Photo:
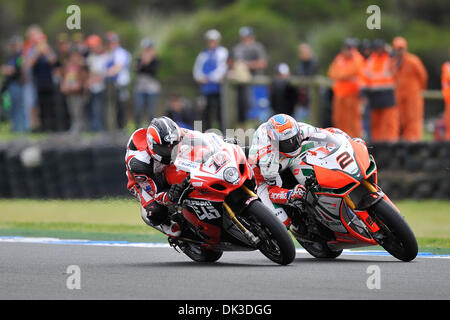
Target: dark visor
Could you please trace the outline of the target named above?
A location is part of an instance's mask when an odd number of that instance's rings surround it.
[[[279,148],[280,152],[287,153],[291,153],[299,149],[301,144],[300,137],[297,135],[289,139],[285,140],[279,142]]]
[[[154,144],[153,147],[154,152],[164,158],[169,158],[171,157],[173,148],[180,142],[176,142],[172,144]]]

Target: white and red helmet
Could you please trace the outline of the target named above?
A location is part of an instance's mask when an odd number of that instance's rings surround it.
[[[267,125],[267,132],[274,146],[278,146],[278,151],[285,156],[290,158],[295,157],[300,154],[301,148],[302,138],[300,129],[298,123],[295,119],[288,115],[284,114],[278,114],[273,116],[268,120]]]
[[[176,157],[177,147],[181,140],[181,130],[177,124],[170,118],[163,116],[152,120],[147,130],[147,139],[148,151],[151,157],[157,161],[167,165],[173,162]]]

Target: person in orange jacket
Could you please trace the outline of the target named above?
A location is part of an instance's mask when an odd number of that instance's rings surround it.
[[[396,87],[396,99],[399,110],[400,130],[400,138],[406,141],[415,142],[422,140],[423,129],[424,107],[424,100],[421,91],[426,89],[428,77],[427,72],[422,62],[416,55],[412,54],[407,51],[407,41],[402,37],[397,37],[393,39],[393,46],[395,53],[393,60],[394,72],[394,76]]]
[[[370,116],[371,140],[375,142],[387,141],[394,142],[398,140],[399,134],[398,111],[395,100],[394,87],[394,79],[392,71],[392,59],[385,49],[385,42],[379,38],[373,41],[373,50],[366,61],[363,74],[364,84],[362,92],[363,96],[367,97]]]
[[[336,56],[329,68],[328,75],[334,82],[333,87],[333,97],[332,120],[333,125],[345,132],[352,137],[360,137],[362,129],[362,115],[360,106],[359,91],[359,76],[362,66],[361,61],[354,53],[350,42],[346,41],[343,46],[340,53]]]
[[[442,92],[444,97],[445,107],[444,116],[445,130],[445,140],[450,141],[450,45],[448,48],[448,59],[442,66],[441,80],[442,86]]]

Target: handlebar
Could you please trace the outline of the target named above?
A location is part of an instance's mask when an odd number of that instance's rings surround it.
[[[183,181],[181,184],[181,185],[183,188],[184,189],[179,199],[178,200],[177,205],[180,206],[184,200],[189,194],[194,189],[190,182],[190,176],[187,176]]]
[[[308,194],[318,185],[316,180],[314,172],[311,175],[306,178],[304,186],[305,188],[304,198],[302,200],[301,206],[303,206],[305,201],[306,201]]]
[[[309,190],[312,189],[317,186],[317,182],[316,177],[314,171],[313,171],[310,176],[307,177],[305,181],[305,189],[306,187],[307,191],[311,191]]]

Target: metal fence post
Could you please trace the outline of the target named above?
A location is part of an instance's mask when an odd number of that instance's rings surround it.
[[[234,121],[236,112],[235,91],[236,84],[257,85],[269,85],[271,81],[271,77],[264,75],[254,76],[249,82],[240,82],[233,79],[226,79],[222,85],[221,106],[222,123],[227,129],[230,125],[235,128],[236,122]],[[313,77],[299,76],[292,76],[290,79],[290,83],[296,86],[306,86],[310,91],[311,96],[310,113],[311,124],[315,126],[321,126],[321,114],[322,110],[321,105],[323,102],[321,98],[321,88],[331,88],[334,82],[329,78],[321,75],[317,75]],[[440,90],[426,90],[422,92],[423,96],[426,100],[443,100],[443,96]]]
[[[105,113],[105,122],[106,126],[105,126],[107,131],[112,131],[116,129],[117,127],[116,103],[116,89],[114,83],[111,81],[107,81],[106,93],[107,95]]]
[[[316,79],[313,79],[311,85],[311,103],[310,107],[311,107],[310,113],[311,117],[311,124],[315,126],[319,126],[320,122],[320,84],[318,83]]]
[[[231,109],[229,103],[230,102],[229,95],[229,88],[230,84],[229,84],[228,80],[225,79],[223,83],[221,85],[221,93],[220,100],[221,98],[220,108],[221,118],[221,122],[220,126],[222,130],[226,130],[229,126],[230,122],[229,111]],[[225,131],[223,133],[225,136]]]

